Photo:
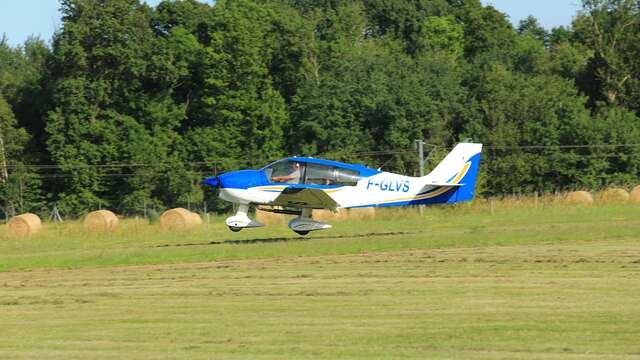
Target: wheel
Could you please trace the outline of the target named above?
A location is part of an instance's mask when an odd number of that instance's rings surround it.
[[[306,234],[309,234],[309,231],[295,231],[295,230],[293,231],[302,236],[308,235]]]
[[[242,230],[242,228],[238,227],[229,226],[229,229],[234,232],[238,232]]]

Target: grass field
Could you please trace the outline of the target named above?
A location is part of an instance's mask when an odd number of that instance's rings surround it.
[[[543,359],[640,359],[640,206],[610,205],[587,208],[498,202],[493,206],[479,202],[474,205],[428,210],[422,219],[411,210],[379,212],[376,219],[337,223],[334,229],[301,239],[282,226],[232,233],[221,226],[219,217],[200,229],[184,233],[165,233],[140,221],[128,220],[118,232],[107,235],[86,234],[79,224],[49,226],[38,238],[17,240],[8,238],[0,226],[0,341],[0,358],[15,359],[133,359],[347,358],[352,359],[386,358]]]

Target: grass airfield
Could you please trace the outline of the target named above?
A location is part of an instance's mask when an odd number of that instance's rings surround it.
[[[358,358],[553,359],[640,359],[640,206],[610,204],[591,207],[568,207],[554,204],[501,201],[493,205],[480,201],[472,205],[428,209],[422,218],[412,209],[380,211],[375,219],[336,223],[334,229],[302,239],[280,225],[233,234],[224,228],[219,217],[197,230],[180,233],[165,233],[140,221],[128,220],[114,234],[86,234],[80,224],[49,225],[36,239],[9,239],[4,228],[0,226],[0,359],[159,359],[172,358],[207,359]]]

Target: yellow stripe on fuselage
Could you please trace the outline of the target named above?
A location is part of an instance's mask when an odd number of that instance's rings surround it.
[[[326,193],[333,193],[341,190],[343,189],[339,188],[337,189],[329,189],[323,191]]]
[[[471,165],[471,162],[467,162],[461,171],[456,178],[453,179],[450,183],[453,185],[457,185],[464,177],[468,171]]]
[[[257,190],[283,190],[288,186],[284,186],[284,185],[282,186],[273,186],[257,187]]]

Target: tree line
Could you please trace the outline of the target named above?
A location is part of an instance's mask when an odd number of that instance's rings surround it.
[[[487,195],[636,184],[640,178],[640,4],[631,0],[585,0],[570,26],[545,30],[533,16],[513,26],[506,15],[475,0],[219,0],[212,5],[193,0],[163,1],[153,8],[138,0],[60,0],[62,24],[49,43],[34,37],[13,48],[4,36],[0,42],[0,208],[5,215],[27,211],[42,212],[54,202],[63,214],[78,215],[101,206],[133,215],[148,207],[159,208],[206,201],[210,209],[223,209],[212,193],[201,187],[200,180],[211,173],[260,165],[287,155],[314,155],[413,174],[418,173],[413,144],[419,138],[437,146],[430,159],[435,163],[455,142],[469,138],[488,145],[483,157],[480,191]]]

